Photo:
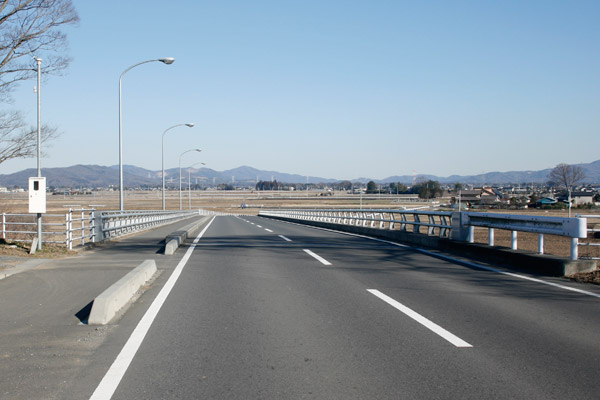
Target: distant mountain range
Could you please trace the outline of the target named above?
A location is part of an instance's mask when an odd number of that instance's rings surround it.
[[[206,185],[213,185],[225,183],[247,186],[253,186],[257,180],[268,181],[274,180],[287,183],[330,183],[340,181],[336,179],[307,176],[270,171],[260,170],[247,166],[243,166],[225,171],[216,171],[209,168],[190,169],[191,182]],[[42,173],[47,179],[47,187],[68,187],[75,188],[82,187],[91,188],[115,186],[119,186],[119,166],[76,165],[62,168],[43,168]],[[552,167],[538,171],[491,172],[477,175],[440,177],[432,175],[419,175],[418,179],[430,179],[449,184],[458,183],[479,185],[490,184],[503,184],[538,183],[545,182]],[[153,171],[130,165],[124,165],[124,181],[126,187],[136,187],[161,186],[161,171]],[[7,187],[27,187],[29,177],[36,176],[36,169],[31,168],[11,174],[0,175],[0,186]],[[587,173],[585,182],[594,183],[600,183],[600,160],[585,164],[578,164]],[[410,175],[394,176],[379,180],[368,178],[359,178],[352,181],[365,183],[371,180],[380,183],[398,182],[409,184],[413,182],[414,176]],[[176,187],[178,183],[179,168],[165,170],[167,186]],[[182,170],[182,180],[187,183],[188,173],[187,168]]]

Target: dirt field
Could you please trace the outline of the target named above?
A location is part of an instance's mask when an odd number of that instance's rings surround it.
[[[279,208],[350,208],[383,209],[398,209],[430,206],[431,203],[407,201],[405,197],[400,196],[380,195],[352,195],[337,193],[332,196],[323,196],[321,192],[261,192],[246,190],[248,191],[192,191],[191,202],[186,191],[182,192],[182,207],[196,209],[201,208],[228,213],[256,215],[260,209]],[[92,208],[100,210],[116,210],[119,205],[119,193],[106,191],[85,195],[49,195],[47,199],[47,213],[64,214],[69,209]],[[125,196],[125,210],[157,210],[162,208],[161,191],[126,191]],[[1,193],[0,198],[0,212],[15,213],[27,213],[28,209],[27,193]],[[568,258],[570,252],[570,239],[558,236],[545,235],[545,253]],[[567,211],[548,211],[532,209],[528,210],[489,210],[494,212],[529,215],[538,215],[567,217]],[[518,249],[536,252],[538,244],[537,234],[518,233]],[[510,232],[495,230],[495,245],[499,246],[510,247]],[[171,191],[167,193],[167,210],[179,210],[179,191]],[[600,246],[580,246],[579,251],[581,256],[600,257]],[[478,228],[475,232],[475,241],[481,243],[488,243],[488,229]],[[600,215],[600,210],[573,210],[573,216],[575,213]],[[600,239],[588,238],[581,242],[600,243]],[[243,203],[247,208],[240,208]],[[600,218],[597,225],[600,229]]]

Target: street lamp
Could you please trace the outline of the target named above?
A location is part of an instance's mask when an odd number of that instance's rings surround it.
[[[164,159],[164,137],[168,130],[181,126],[194,127],[195,123],[188,123],[186,124],[178,124],[170,127],[165,130],[162,135],[162,209],[164,210],[166,209],[165,188],[165,180]]]
[[[188,207],[191,211],[191,175],[190,171],[192,167],[199,164],[204,165],[206,165],[206,163],[202,162],[198,163],[196,163],[188,167]]]
[[[148,60],[135,64],[128,68],[120,75],[119,82],[119,179],[120,195],[119,202],[120,210],[123,212],[124,208],[123,175],[122,148],[122,83],[122,79],[125,74],[130,70],[142,64],[158,61],[168,65],[172,64],[176,58],[168,57],[164,58]]]
[[[180,208],[178,209],[182,210],[182,195],[181,176],[181,159],[183,155],[189,152],[195,151],[199,152],[203,151],[200,149],[191,149],[181,153],[181,154],[179,158],[179,204]]]

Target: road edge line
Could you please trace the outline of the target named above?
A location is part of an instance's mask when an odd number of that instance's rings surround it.
[[[210,226],[216,217],[213,217],[206,226],[199,234],[178,264],[169,278],[140,321],[123,347],[121,351],[99,384],[90,398],[90,400],[109,400],[116,390],[145,337],[153,322],[174,286],[182,272],[198,242]]]

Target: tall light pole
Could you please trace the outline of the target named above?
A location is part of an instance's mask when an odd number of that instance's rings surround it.
[[[37,178],[41,177],[41,68],[42,58],[34,57],[37,64]],[[37,212],[37,222],[38,238],[37,249],[40,250],[42,249],[42,214]]]
[[[130,70],[142,64],[148,63],[150,62],[159,61],[167,65],[172,64],[176,58],[168,57],[164,58],[148,60],[133,65],[125,70],[120,76],[119,81],[119,188],[120,194],[119,203],[120,211],[124,210],[123,166],[122,157],[122,79],[125,74]]]
[[[179,209],[182,210],[182,197],[181,172],[181,159],[183,155],[189,152],[195,151],[199,152],[203,151],[200,149],[191,149],[181,153],[181,154],[179,158]]]
[[[165,130],[162,135],[162,209],[164,210],[166,209],[165,188],[165,180],[164,159],[164,137],[168,130],[181,126],[194,127],[195,123],[188,123],[186,124],[178,124],[170,127]]]
[[[190,171],[192,167],[199,164],[204,165],[206,165],[206,163],[202,162],[198,163],[196,163],[188,167],[188,207],[191,211],[191,175]]]

